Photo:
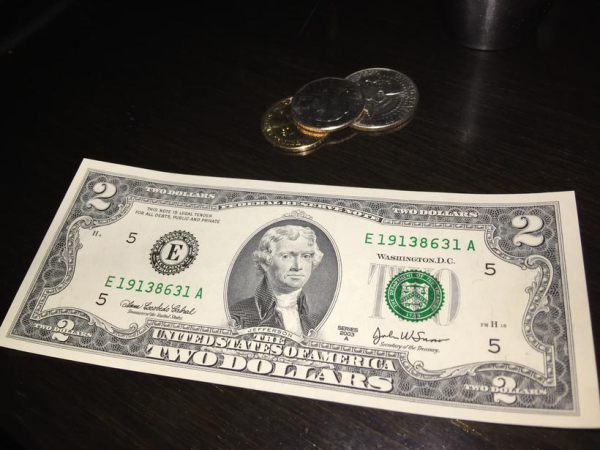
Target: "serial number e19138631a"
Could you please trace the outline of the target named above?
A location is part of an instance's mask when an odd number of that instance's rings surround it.
[[[149,281],[138,279],[119,277],[113,275],[109,275],[106,280],[105,287],[143,293],[169,296],[176,297],[187,298],[202,299],[203,291],[203,287],[193,288],[189,285],[169,284],[159,282]]]
[[[433,238],[412,236],[404,235],[388,234],[366,233],[364,243],[368,245],[393,246],[418,248],[436,249],[458,251],[475,251],[475,245],[473,240],[466,240],[443,238]]]

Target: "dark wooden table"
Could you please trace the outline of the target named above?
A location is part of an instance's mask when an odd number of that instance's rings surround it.
[[[536,34],[519,47],[500,52],[480,52],[460,47],[445,33],[435,1],[423,0],[351,5],[346,2],[220,2],[216,10],[201,6],[129,3],[75,2],[32,38],[0,56],[0,146],[3,155],[1,292],[0,317],[6,312],[76,170],[83,157],[177,173],[404,190],[481,193],[513,193],[576,190],[591,310],[599,349],[600,279],[595,271],[600,253],[599,221],[600,162],[600,8],[597,1],[557,1]],[[99,367],[0,349],[3,379],[0,397],[0,428],[11,445],[29,448],[235,448],[591,448],[600,445],[599,432],[496,425],[382,411]],[[315,78],[345,75],[366,67],[389,67],[406,73],[417,83],[421,96],[417,116],[403,131],[381,136],[361,136],[303,157],[291,157],[275,150],[262,138],[259,119],[268,106]]]

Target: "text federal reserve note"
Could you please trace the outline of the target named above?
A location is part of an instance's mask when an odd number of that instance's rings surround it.
[[[1,327],[0,344],[9,348],[107,366],[398,411],[483,421],[562,427],[596,427],[600,425],[598,390],[590,318],[574,195],[566,193],[491,196],[388,191],[174,175],[85,160],[81,166]]]

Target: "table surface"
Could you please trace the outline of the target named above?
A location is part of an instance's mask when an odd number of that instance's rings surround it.
[[[597,1],[557,1],[535,35],[516,48],[499,52],[480,52],[458,46],[444,30],[436,1],[371,2],[358,8],[343,2],[249,2],[244,6],[222,2],[214,10],[186,4],[153,6],[140,2],[112,5],[91,1],[73,2],[59,18],[21,45],[0,56],[0,144],[5,160],[2,180],[3,242],[0,318],[6,312],[83,157],[170,172],[225,177],[419,191],[482,193],[517,193],[576,190],[592,320],[597,329],[600,322],[600,279],[594,271],[600,250],[599,224],[600,60],[600,8]],[[4,381],[1,385],[0,428],[11,444],[28,448],[166,448],[433,448],[591,448],[600,444],[600,432],[497,425],[397,413],[106,368],[0,349]],[[305,157],[293,157],[277,151],[261,136],[260,118],[269,105],[292,94],[308,81],[327,76],[341,77],[367,67],[389,67],[410,75],[420,90],[420,103],[414,120],[399,132],[377,136],[360,135],[337,145],[324,147]]]

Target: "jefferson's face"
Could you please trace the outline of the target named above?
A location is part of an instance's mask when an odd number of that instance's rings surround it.
[[[263,265],[267,275],[269,282],[275,293],[288,293],[302,288],[308,280],[311,274],[313,266],[314,250],[314,244],[310,244],[306,238],[300,236],[295,240],[290,240],[285,238],[275,244],[272,259],[270,265]]]

